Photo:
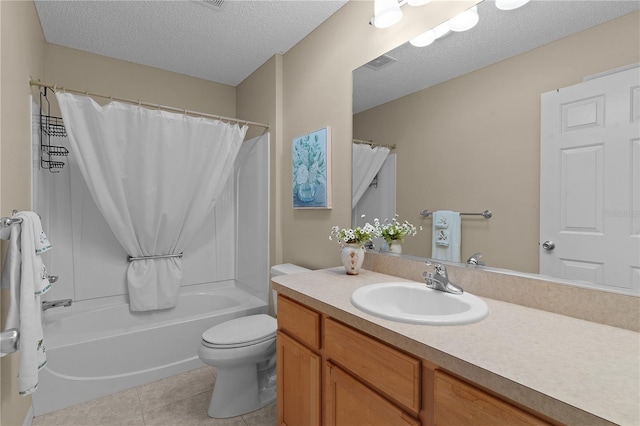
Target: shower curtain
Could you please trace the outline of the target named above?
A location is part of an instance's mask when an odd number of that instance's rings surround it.
[[[369,186],[373,179],[379,171],[391,149],[384,147],[372,147],[366,144],[352,143],[352,209],[354,208]]]
[[[119,242],[131,257],[170,255],[181,254],[211,212],[233,168],[234,161],[247,130],[247,126],[231,125],[220,121],[157,110],[116,102],[101,106],[89,97],[63,93],[56,93],[72,149],[78,161],[79,168],[98,207]],[[126,274],[131,311],[142,311],[171,308],[177,304],[182,272],[181,257],[136,260],[129,263]]]

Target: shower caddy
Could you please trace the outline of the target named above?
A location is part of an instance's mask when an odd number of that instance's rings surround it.
[[[61,169],[65,166],[65,162],[60,157],[67,157],[69,152],[64,146],[51,144],[51,137],[66,137],[67,133],[62,118],[50,115],[50,103],[47,97],[47,89],[45,86],[40,93],[40,160],[41,168],[49,170],[52,173],[59,173]]]

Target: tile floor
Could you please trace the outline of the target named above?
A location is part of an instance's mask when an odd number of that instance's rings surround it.
[[[226,419],[215,419],[208,417],[207,411],[215,378],[215,368],[205,367],[140,386],[67,408],[35,417],[31,426],[110,426],[133,425],[162,425],[261,426],[276,426],[276,409],[275,404],[242,416]]]

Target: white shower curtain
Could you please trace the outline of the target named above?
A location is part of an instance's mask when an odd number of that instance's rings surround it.
[[[123,248],[133,257],[180,254],[198,231],[218,199],[233,168],[234,161],[247,130],[247,126],[231,125],[220,121],[157,110],[116,102],[101,106],[89,97],[63,93],[56,93],[72,149],[78,161],[79,168],[100,211]],[[181,257],[138,260],[130,262],[126,273],[131,311],[142,311],[169,308],[176,306],[182,274]]]
[[[390,151],[389,148],[376,146],[376,148],[366,144],[352,143],[352,209],[354,208],[369,186],[373,179],[379,171]]]

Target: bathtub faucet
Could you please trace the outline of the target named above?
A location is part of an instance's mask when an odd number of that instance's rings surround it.
[[[51,308],[62,307],[66,307],[71,306],[72,302],[72,299],[60,299],[62,300],[50,301],[43,301],[42,304],[42,310],[45,311]]]

